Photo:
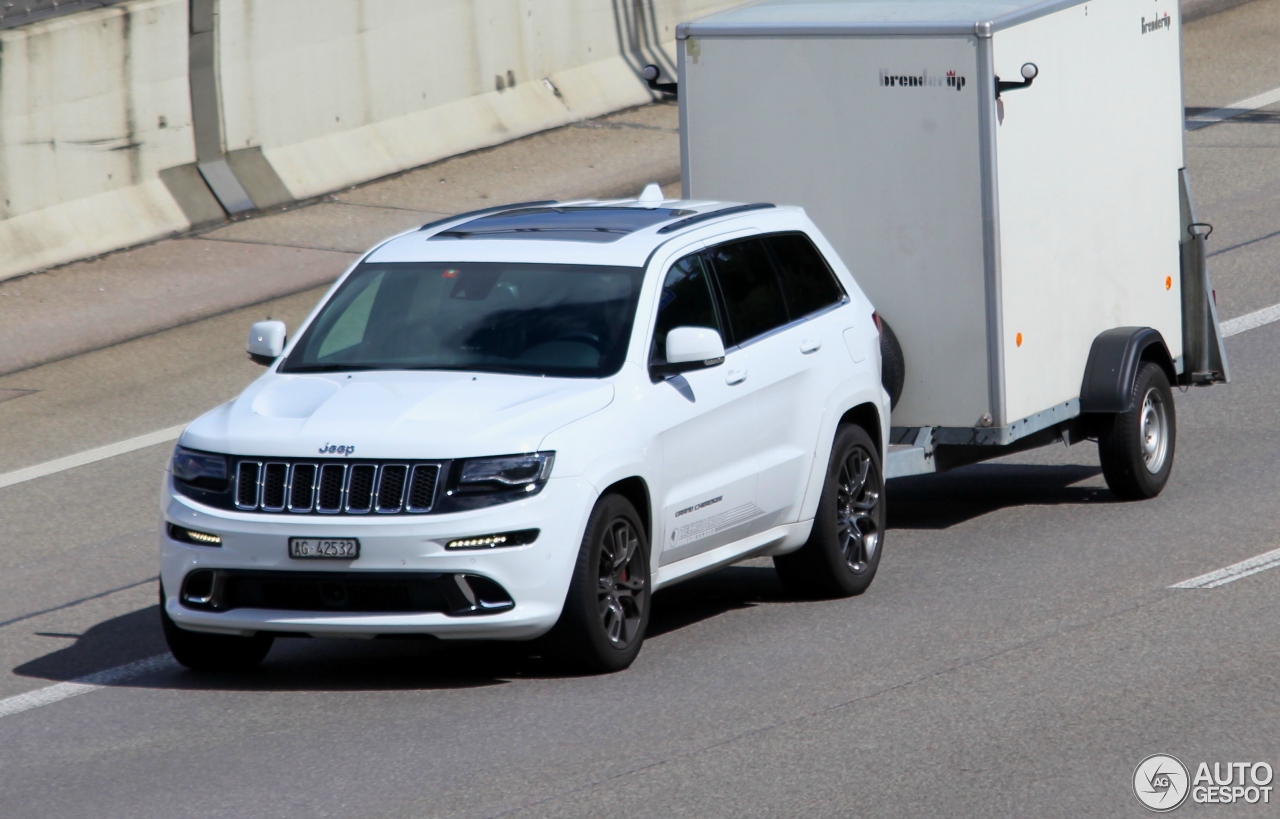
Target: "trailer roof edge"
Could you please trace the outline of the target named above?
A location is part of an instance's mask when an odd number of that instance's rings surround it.
[[[985,36],[1074,6],[1086,4],[1090,0],[1046,0],[989,19],[965,22],[953,21],[888,22],[884,21],[833,22],[722,21],[723,12],[677,25],[676,40],[684,40],[693,37],[741,36],[788,36],[792,37],[858,35],[888,36],[895,35],[936,36]]]

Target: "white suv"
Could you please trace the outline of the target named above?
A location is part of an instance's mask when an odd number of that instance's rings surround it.
[[[166,637],[177,660],[198,670],[244,668],[260,663],[275,636],[430,635],[444,639],[541,638],[579,665],[602,672],[627,667],[639,652],[656,589],[745,558],[770,554],[789,589],[810,596],[857,595],[871,583],[883,549],[883,461],[890,402],[880,380],[880,341],[873,309],[831,247],[800,208],[667,200],[651,185],[638,200],[513,205],[454,217],[393,238],[368,253],[338,280],[287,346],[280,322],[259,322],[250,334],[249,353],[270,369],[236,399],[195,420],[182,435],[165,482],[161,540],[161,608]]]

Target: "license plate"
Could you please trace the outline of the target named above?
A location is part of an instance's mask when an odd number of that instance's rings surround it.
[[[359,540],[352,538],[289,538],[289,554],[291,558],[300,559],[356,559],[359,555]]]

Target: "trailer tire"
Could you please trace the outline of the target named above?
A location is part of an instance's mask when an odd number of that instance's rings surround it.
[[[905,360],[900,343],[888,322],[881,316],[880,323],[881,381],[890,398],[891,409],[895,408],[902,394],[905,382]]]
[[[808,598],[833,598],[854,596],[863,593],[874,579],[883,549],[885,526],[884,477],[877,448],[870,435],[861,426],[846,424],[837,430],[832,448],[826,477],[809,539],[798,551],[773,557],[776,570],[785,587],[795,595]]]
[[[1103,420],[1098,439],[1099,456],[1107,485],[1116,496],[1126,500],[1140,500],[1152,498],[1159,494],[1167,483],[1173,466],[1176,441],[1176,417],[1172,392],[1167,375],[1159,365],[1145,360],[1138,368],[1132,385],[1129,410],[1111,415]]]

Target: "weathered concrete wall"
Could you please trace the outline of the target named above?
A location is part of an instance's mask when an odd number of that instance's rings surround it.
[[[187,70],[187,5],[185,0],[136,0],[127,3],[0,32],[0,245],[0,278],[150,240],[187,227],[187,220],[157,176],[161,169],[193,161]]]
[[[223,115],[228,151],[259,146],[294,198],[304,198],[551,127],[650,101],[653,97],[637,75],[638,67],[651,60],[673,71],[675,24],[737,3],[741,0],[310,0],[220,0],[218,28]]]

